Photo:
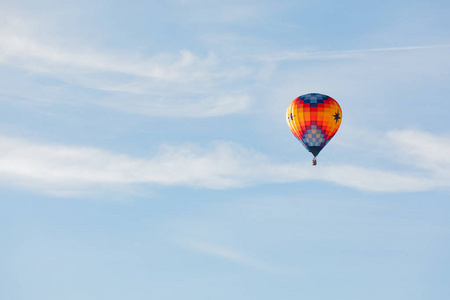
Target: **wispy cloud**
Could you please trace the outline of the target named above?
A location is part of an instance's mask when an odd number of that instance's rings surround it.
[[[396,158],[403,163],[411,165],[415,167],[431,171],[444,177],[441,179],[446,180],[450,179],[450,156],[448,155],[450,147],[450,138],[445,136],[440,136],[425,132],[410,130],[394,130],[387,133],[390,142],[399,150],[396,154]]]
[[[268,55],[261,55],[254,57],[257,59],[268,62],[294,61],[305,60],[332,59],[339,59],[352,58],[366,54],[374,53],[379,52],[392,52],[405,51],[424,50],[429,49],[450,48],[450,44],[443,44],[441,45],[410,46],[404,47],[374,48],[370,49],[355,49],[336,51],[306,51],[302,52],[290,51],[279,53],[275,53]]]
[[[216,245],[208,242],[196,240],[189,240],[185,242],[184,241],[184,245],[192,249],[220,259],[222,259],[238,264],[250,267],[261,270],[268,271],[280,271],[280,268],[270,264],[253,258],[239,251],[229,248],[221,246]]]
[[[450,47],[448,44],[437,45],[365,49],[359,50],[305,52],[273,52],[254,56],[232,57],[225,54],[219,55],[212,51],[200,55],[188,50],[181,50],[176,53],[143,54],[136,52],[127,52],[94,47],[86,41],[75,40],[51,35],[41,28],[39,22],[16,15],[15,17],[3,15],[4,19],[0,31],[0,65],[23,70],[35,75],[40,74],[65,82],[69,87],[61,85],[57,96],[58,101],[74,101],[69,95],[80,86],[105,92],[101,97],[95,98],[90,94],[78,90],[77,103],[100,105],[135,114],[155,115],[177,117],[207,117],[247,112],[255,99],[261,98],[261,88],[267,80],[274,81],[277,70],[274,66],[278,62],[323,59],[342,59],[375,53],[401,51],[415,51]],[[44,98],[49,91],[42,87],[34,86],[39,91],[30,91],[29,95]],[[299,74],[295,73],[291,77],[306,84],[305,80],[298,78]],[[173,106],[179,106],[182,113],[178,114],[173,110]],[[325,78],[321,77],[320,85],[324,86]],[[16,93],[21,94],[21,86]]]
[[[147,58],[139,57],[137,53],[114,54],[88,47],[75,41],[69,41],[40,35],[27,24],[21,20],[13,19],[0,29],[0,52],[1,62],[14,64],[26,69],[37,72],[63,73],[80,72],[109,72],[158,80],[176,82],[183,82],[210,77],[212,69],[217,62],[212,54],[204,58],[199,58],[189,51],[180,51],[178,55],[163,54]]]
[[[157,116],[184,117],[185,118],[202,118],[241,113],[245,112],[252,102],[251,97],[245,93],[215,94],[211,93],[211,95],[185,95],[173,98],[160,95],[154,95],[155,101],[144,101],[144,96],[132,96],[128,98],[125,106],[121,98],[115,97],[108,98],[102,105],[109,107],[116,108],[122,111],[138,114]]]
[[[5,137],[0,137],[0,181],[6,184],[27,187],[40,190],[46,193],[69,193],[88,192],[93,189],[106,189],[135,184],[148,184],[164,186],[184,186],[211,189],[221,189],[236,188],[261,184],[320,180],[360,190],[383,192],[425,191],[442,187],[450,188],[449,160],[440,151],[448,146],[448,138],[435,136],[428,133],[408,131],[387,132],[387,136],[395,135],[395,139],[389,140],[394,157],[402,155],[414,168],[414,172],[398,167],[394,170],[371,168],[348,164],[321,166],[313,168],[307,164],[274,163],[265,155],[229,142],[215,142],[206,147],[192,144],[185,144],[178,146],[163,146],[159,153],[150,158],[136,157],[95,148],[66,146],[37,143],[25,140]],[[414,140],[414,136],[421,141],[425,137],[432,141],[432,148],[422,149],[422,145]],[[427,154],[431,154],[433,158],[427,158]],[[399,145],[391,142],[397,140]]]
[[[95,104],[107,105],[121,110],[150,115],[173,115],[173,107],[180,99],[185,110],[184,117],[204,117],[243,112],[248,108],[250,96],[240,84],[234,84],[235,80],[249,75],[252,71],[244,66],[227,62],[217,58],[213,52],[203,55],[197,55],[187,50],[181,50],[177,53],[160,53],[149,56],[136,53],[127,53],[94,48],[83,42],[44,35],[34,28],[40,26],[18,17],[6,17],[0,29],[0,65],[6,65],[36,74],[43,74],[63,81],[73,86],[82,86],[103,91],[109,93],[108,102],[93,100]]]

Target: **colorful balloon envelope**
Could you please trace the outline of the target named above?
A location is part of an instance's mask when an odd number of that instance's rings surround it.
[[[310,93],[298,97],[292,101],[287,110],[287,122],[293,134],[303,145],[306,149],[314,155],[313,164],[316,165],[316,157],[319,153],[332,138],[336,133],[340,126],[342,118],[342,111],[336,100],[326,95],[315,93]]]

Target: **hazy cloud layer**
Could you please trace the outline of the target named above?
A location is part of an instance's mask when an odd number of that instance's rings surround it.
[[[265,155],[229,142],[215,142],[205,148],[192,144],[185,144],[177,146],[163,146],[157,155],[149,158],[135,157],[95,148],[43,144],[20,139],[0,137],[0,180],[6,184],[28,187],[47,193],[65,193],[88,192],[92,189],[108,189],[118,185],[149,184],[164,186],[181,186],[212,189],[228,189],[260,184],[320,180],[360,190],[383,192],[421,191],[450,186],[450,162],[444,151],[450,146],[449,138],[436,136],[425,132],[407,131],[391,131],[386,134],[388,142],[391,146],[392,159],[399,157],[401,161],[413,167],[413,172],[398,167],[394,170],[378,169],[348,164],[320,166],[313,168],[309,164],[301,163],[293,164],[274,162]]]
[[[180,102],[184,113],[177,116],[190,117],[205,117],[244,112],[250,104],[250,97],[245,88],[232,82],[247,76],[253,71],[243,66],[218,59],[213,52],[203,55],[197,55],[187,50],[181,50],[177,53],[162,53],[145,56],[137,52],[131,53],[108,51],[90,46],[83,42],[71,39],[55,37],[41,32],[38,23],[24,20],[24,18],[5,16],[0,29],[0,64],[15,69],[23,70],[36,75],[49,76],[74,87],[82,87],[98,90],[108,94],[106,101],[89,98],[95,104],[99,104],[138,114],[159,115],[169,115],[174,116],[172,107]],[[62,92],[60,102],[65,100]],[[82,98],[77,102],[83,102]]]
[[[59,36],[45,30],[45,26],[38,21],[18,14],[11,16],[4,14],[0,30],[0,65],[25,72],[30,76],[46,76],[59,81],[56,97],[48,94],[55,91],[36,85],[23,96],[23,86],[10,86],[4,87],[12,97],[53,99],[60,102],[73,101],[87,105],[100,105],[135,114],[181,117],[209,117],[247,112],[253,104],[280,99],[289,99],[299,90],[322,90],[326,87],[339,95],[360,86],[366,91],[385,83],[386,74],[399,80],[411,80],[410,76],[430,66],[426,72],[438,75],[445,72],[446,68],[440,71],[430,61],[430,54],[426,60],[421,56],[420,51],[440,50],[445,52],[449,44],[333,51],[280,51],[255,46],[256,54],[234,50],[233,54],[227,51],[228,47],[239,49],[240,42],[230,42],[217,48],[213,47],[201,54],[185,49],[176,52],[146,53],[106,49],[75,38]],[[312,69],[302,65],[302,61],[358,59],[365,58],[363,62],[351,63],[335,68],[327,66]],[[376,56],[396,52],[417,53],[406,59],[395,59],[397,65],[377,57],[366,59],[370,55]],[[72,99],[75,90],[80,88],[92,89],[102,92],[101,97],[94,97],[88,92],[78,90],[76,100]],[[287,61],[295,66],[295,71],[289,70],[281,72],[276,68]],[[276,90],[272,96],[267,90],[267,86]],[[173,111],[174,105],[180,109]],[[359,75],[364,72],[364,79]],[[284,91],[287,95],[280,96]]]

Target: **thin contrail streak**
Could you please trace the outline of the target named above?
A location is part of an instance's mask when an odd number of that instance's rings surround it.
[[[265,61],[276,61],[299,60],[327,59],[343,58],[347,58],[351,56],[356,54],[360,54],[378,52],[408,51],[415,50],[433,49],[444,48],[450,48],[450,44],[444,44],[442,45],[416,46],[397,47],[385,48],[362,49],[331,51],[305,52],[289,52],[281,53],[273,55],[265,55],[257,56],[257,59]]]

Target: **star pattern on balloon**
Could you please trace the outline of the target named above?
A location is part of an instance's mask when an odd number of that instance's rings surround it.
[[[335,123],[336,125],[339,120],[340,119],[341,119],[339,112],[339,109],[333,116],[335,120]]]

